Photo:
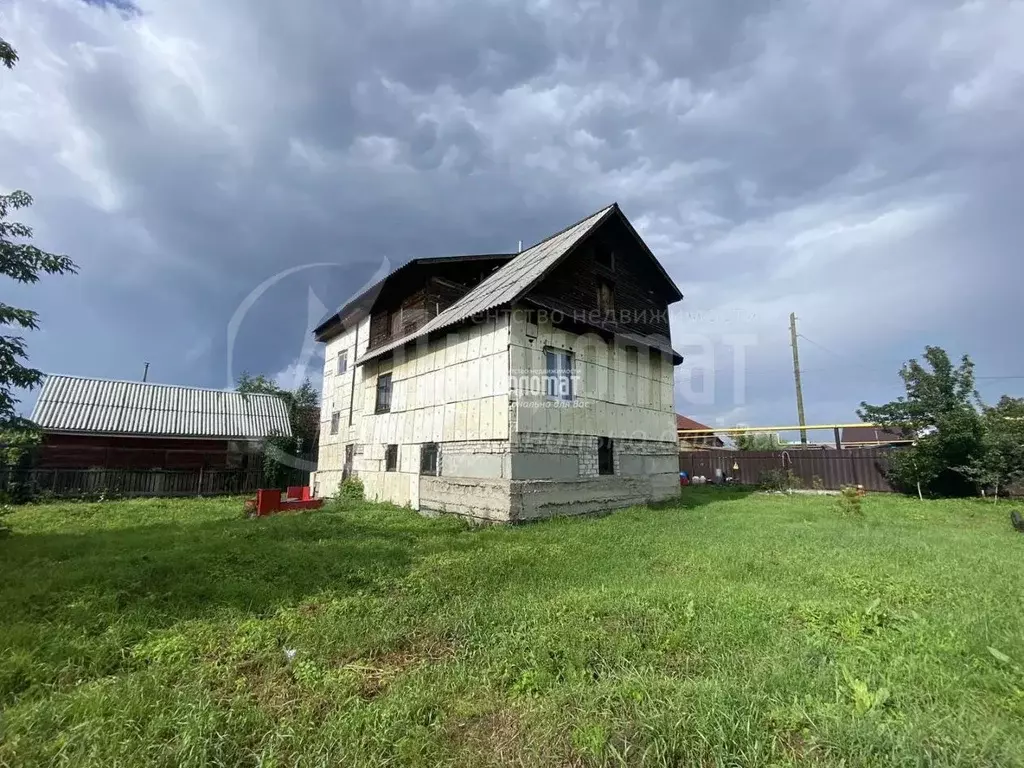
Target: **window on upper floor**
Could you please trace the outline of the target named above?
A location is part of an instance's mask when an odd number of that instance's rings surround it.
[[[385,455],[385,472],[393,472],[397,471],[398,463],[398,444],[390,444],[386,446]]]
[[[389,373],[378,376],[376,389],[375,412],[377,414],[390,412],[391,408],[392,388],[392,374]]]
[[[347,372],[348,360],[348,354],[347,350],[338,352],[337,357],[337,368],[336,370],[338,375],[342,375]]]
[[[612,320],[615,308],[614,303],[614,284],[606,280],[598,279],[597,284],[597,303],[599,312],[602,320],[608,321]]]
[[[598,438],[598,471],[599,475],[614,475],[614,440],[610,438]]]
[[[340,421],[341,413],[336,411],[331,413],[330,430],[330,435],[336,435],[339,433]]]
[[[573,380],[573,353],[568,351],[548,347],[545,351],[546,368],[545,385],[546,396],[553,399],[567,401],[572,400],[574,395]]]
[[[615,258],[614,251],[602,243],[596,243],[593,250],[594,256],[594,262],[599,266],[609,270],[615,270]]]
[[[388,334],[389,338],[396,338],[402,334],[402,326],[404,319],[404,313],[402,307],[389,313],[388,318]]]

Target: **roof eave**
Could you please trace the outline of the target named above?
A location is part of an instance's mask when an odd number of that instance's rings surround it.
[[[518,254],[497,253],[493,254],[475,254],[450,256],[413,258],[370,286],[356,297],[341,307],[337,312],[315,328],[312,333],[319,343],[334,337],[339,333],[336,327],[340,324],[359,322],[367,316],[372,309],[373,301],[366,301],[375,290],[378,296],[386,282],[405,270],[415,266],[430,266],[442,264],[508,259],[514,258]]]
[[[92,431],[71,429],[49,428],[40,426],[39,430],[45,434],[91,437],[123,437],[157,439],[190,440],[253,442],[259,442],[269,435],[220,435],[198,434],[153,433],[141,432],[124,432],[105,430]],[[291,437],[290,428],[284,436]]]

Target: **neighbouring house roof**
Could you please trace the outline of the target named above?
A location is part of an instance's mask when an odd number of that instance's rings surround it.
[[[518,254],[452,305],[418,329],[391,342],[369,351],[355,362],[360,364],[385,354],[418,338],[467,320],[476,315],[510,304],[523,296],[567,256],[578,243],[612,215],[618,215],[642,246],[647,249],[617,205],[613,203]],[[677,300],[683,298],[674,283],[648,249],[652,259],[674,292]]]
[[[713,435],[716,446],[724,446],[724,442],[718,437],[714,436],[712,428],[698,422],[682,415],[676,413],[676,420],[677,430],[707,430],[704,434],[692,433],[679,436],[684,440],[699,440]]]
[[[343,330],[358,322],[369,314],[376,299],[388,283],[420,267],[442,264],[450,264],[484,262],[492,261],[503,264],[515,258],[516,254],[510,253],[458,255],[418,258],[411,259],[372,285],[346,304],[337,312],[329,317],[314,329],[314,334],[318,340],[323,340],[328,335],[332,335],[339,330]]]
[[[899,442],[909,440],[898,432],[870,426],[846,427],[842,429],[841,444],[858,444]]]
[[[290,436],[291,430],[286,403],[278,397],[267,394],[244,394],[238,392],[149,383],[85,378],[48,374],[30,418],[45,432],[53,432],[137,436],[166,436],[249,440],[262,438],[275,431]]]

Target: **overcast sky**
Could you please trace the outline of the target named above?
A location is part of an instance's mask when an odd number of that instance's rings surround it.
[[[27,189],[37,201],[27,217],[42,247],[73,256],[81,274],[3,290],[5,300],[40,311],[43,330],[30,336],[31,363],[47,372],[136,379],[149,360],[151,381],[224,387],[244,368],[292,381],[294,372],[319,373],[323,353],[309,342],[309,328],[363,285],[412,257],[515,250],[617,200],[686,296],[673,310],[673,345],[688,358],[677,371],[677,410],[709,423],[791,424],[795,418],[788,315],[798,315],[807,417],[813,423],[851,420],[860,400],[885,401],[899,393],[898,365],[930,343],[973,357],[983,378],[978,384],[984,398],[1024,393],[1024,317],[1019,301],[1024,280],[1024,2],[926,0],[589,0],[585,2],[468,0],[144,0],[136,5],[68,0],[6,0],[0,7],[0,34],[17,48],[22,60],[13,71],[0,70],[0,190]],[[733,341],[746,345],[744,375],[736,377]]]

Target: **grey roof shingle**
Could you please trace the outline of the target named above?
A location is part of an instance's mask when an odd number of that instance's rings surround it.
[[[415,339],[513,301],[529,288],[551,268],[580,240],[599,224],[615,208],[613,204],[531,247],[498,269],[462,298],[417,330],[364,354],[356,363],[359,364],[378,357]]]
[[[138,382],[94,379],[48,374],[30,419],[45,431],[60,432],[237,439],[260,439],[275,431],[290,435],[291,431],[286,403],[281,398],[265,394],[243,394],[237,392]]]

